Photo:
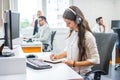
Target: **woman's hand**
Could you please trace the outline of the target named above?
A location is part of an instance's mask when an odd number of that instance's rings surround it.
[[[74,61],[69,59],[70,60],[66,60],[62,62],[66,64],[69,65],[67,66],[73,67],[73,65]]]
[[[51,54],[50,57],[51,60],[56,60],[57,59],[55,54]]]

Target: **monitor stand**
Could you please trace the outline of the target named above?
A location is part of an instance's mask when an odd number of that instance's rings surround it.
[[[3,53],[4,43],[0,48],[0,57],[9,57],[14,56],[14,53],[10,51],[4,51]]]
[[[2,56],[2,51],[4,47],[4,45],[3,43],[0,47],[0,56]]]
[[[2,52],[2,56],[5,57],[9,57],[14,56],[14,53],[12,52]]]

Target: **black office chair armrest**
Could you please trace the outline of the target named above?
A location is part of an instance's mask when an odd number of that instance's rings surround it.
[[[94,74],[94,79],[92,80],[100,80],[102,74],[105,74],[105,71],[101,70],[93,70],[95,71],[91,71],[85,74],[84,80],[90,80],[89,77],[91,74]]]
[[[96,70],[94,71],[89,71],[89,72],[85,74],[85,76],[89,76],[89,75],[94,73],[105,74],[105,71],[101,70]]]
[[[44,44],[43,45],[48,46],[50,45],[46,43],[42,43]]]
[[[48,52],[46,51],[50,52],[46,49],[48,49],[49,44],[45,43],[43,43],[44,49],[43,47],[43,52]]]

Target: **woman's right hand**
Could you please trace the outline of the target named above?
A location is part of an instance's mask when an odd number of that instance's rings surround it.
[[[56,55],[55,54],[51,54],[50,57],[51,60],[56,60]]]

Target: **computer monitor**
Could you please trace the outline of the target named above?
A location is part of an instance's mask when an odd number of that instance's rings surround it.
[[[120,20],[112,20],[111,23],[111,29],[120,29]]]
[[[116,43],[116,47],[118,50],[118,55],[120,58],[120,20],[112,20],[111,23],[111,30],[112,28],[114,32],[118,34],[118,37]]]
[[[12,10],[6,10],[4,13],[4,41],[5,39],[4,44],[1,44],[0,47],[1,52],[0,50],[0,55],[3,55],[2,52],[3,47],[6,46],[10,49],[12,50],[13,49],[13,45],[12,40],[19,37],[19,28],[20,14],[19,13],[11,11]]]

